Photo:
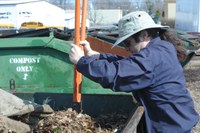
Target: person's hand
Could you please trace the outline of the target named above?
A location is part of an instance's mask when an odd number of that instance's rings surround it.
[[[84,46],[85,55],[87,56],[91,56],[95,58],[99,58],[100,53],[91,49],[90,44],[87,40],[83,40],[85,41],[81,41],[80,43],[83,47]]]
[[[90,46],[90,43],[86,40],[82,41],[80,41],[80,45],[84,46],[84,50],[86,55],[88,56],[90,56],[86,54],[91,53],[89,52],[93,51]]]
[[[72,63],[77,64],[77,62],[78,62],[80,58],[84,56],[84,52],[83,49],[82,51],[80,47],[74,44],[71,44],[71,49],[69,53],[69,58]]]

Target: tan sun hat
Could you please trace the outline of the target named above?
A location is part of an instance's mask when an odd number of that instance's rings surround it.
[[[125,40],[126,39],[134,34],[135,34],[143,30],[153,28],[166,28],[169,26],[164,26],[156,24],[155,23],[149,14],[144,11],[137,11],[130,13],[126,15],[120,19],[118,24],[119,32],[119,37],[115,43],[113,44],[112,48],[114,47]]]

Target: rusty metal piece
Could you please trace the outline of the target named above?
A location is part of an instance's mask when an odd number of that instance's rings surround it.
[[[126,57],[130,55],[131,54],[124,49],[124,48],[118,46],[114,47],[111,51],[112,45],[112,44],[108,42],[102,40],[91,36],[88,36],[87,39],[90,43],[91,44],[91,48],[96,51],[100,52],[107,53],[117,54],[122,56],[126,56]]]

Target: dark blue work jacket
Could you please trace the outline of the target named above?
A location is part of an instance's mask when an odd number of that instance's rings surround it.
[[[96,82],[101,84],[104,88],[110,88],[114,91],[132,92],[138,98],[145,109],[145,117],[148,133],[183,133],[190,132],[191,128],[197,123],[200,117],[194,109],[193,101],[187,89],[186,90],[185,80],[182,67],[179,62],[177,58],[177,54],[175,49],[172,44],[162,40],[158,37],[152,40],[151,40],[149,44],[143,49],[141,51],[126,58],[120,56],[109,54],[101,54],[99,60],[91,57],[82,57],[78,62],[77,66],[77,70],[90,79]]]

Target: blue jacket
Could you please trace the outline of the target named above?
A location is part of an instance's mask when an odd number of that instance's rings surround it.
[[[182,67],[179,62],[177,58],[177,54],[173,44],[163,41],[158,37],[152,40],[151,40],[149,44],[143,49],[141,51],[126,58],[120,56],[109,54],[101,54],[99,60],[91,57],[82,57],[78,62],[77,66],[77,70],[90,79],[96,82],[101,84],[104,88],[110,88],[114,91],[132,92],[138,98],[145,109],[145,117],[148,133],[183,133],[190,132],[191,128],[196,125],[199,120],[199,114],[194,110],[194,106],[193,101],[187,89],[185,84],[185,80]]]

